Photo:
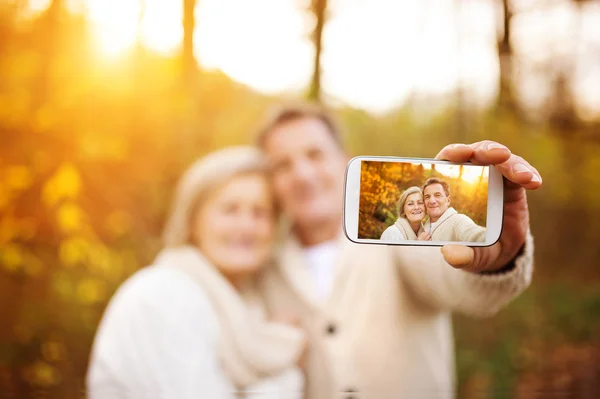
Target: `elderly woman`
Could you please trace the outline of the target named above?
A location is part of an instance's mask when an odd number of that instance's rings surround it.
[[[255,275],[271,260],[276,220],[274,205],[261,154],[253,148],[239,147],[216,152],[200,160],[189,169],[180,182],[165,233],[165,246],[152,265],[137,272],[120,287],[108,306],[96,336],[87,377],[89,398],[212,398],[216,399],[251,398],[299,398],[303,389],[303,377],[297,365],[304,351],[305,339],[303,332],[290,324],[266,320],[263,307],[254,291]]]
[[[397,209],[399,217],[397,221],[386,229],[381,236],[380,240],[391,242],[400,242],[408,240],[429,240],[431,239],[428,233],[424,231],[422,222],[426,215],[422,192],[419,187],[414,186],[409,188],[403,192],[397,204]]]

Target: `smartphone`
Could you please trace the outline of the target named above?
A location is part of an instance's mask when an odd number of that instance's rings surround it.
[[[344,230],[348,239],[356,243],[387,245],[438,246],[449,244],[459,244],[474,247],[489,246],[497,242],[502,231],[504,191],[503,176],[495,167],[474,165],[469,163],[454,163],[435,159],[374,156],[359,156],[350,160],[346,169],[344,201]]]

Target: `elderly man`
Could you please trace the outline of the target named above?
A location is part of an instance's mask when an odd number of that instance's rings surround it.
[[[304,363],[307,377],[306,399],[358,398],[407,398],[418,397],[453,398],[455,391],[454,355],[451,314],[457,312],[474,316],[492,316],[531,284],[533,244],[529,229],[526,189],[538,189],[542,180],[536,169],[498,143],[486,141],[469,145],[455,144],[443,148],[436,158],[459,162],[473,161],[485,165],[495,165],[507,179],[505,196],[503,232],[499,242],[490,247],[474,248],[460,246],[432,247],[402,247],[355,244],[345,238],[342,228],[342,201],[345,169],[349,158],[342,144],[339,130],[329,115],[317,106],[301,105],[282,109],[267,120],[259,136],[259,143],[270,164],[275,193],[288,228],[279,252],[277,265],[265,272],[260,285],[271,313],[294,315],[309,335],[309,349]]]
[[[429,219],[424,226],[425,231],[429,233],[432,241],[484,242],[486,238],[486,229],[478,225],[470,218],[466,215],[460,214],[452,207],[450,207],[450,189],[448,183],[438,178],[431,178],[427,180],[422,189],[425,203]]]

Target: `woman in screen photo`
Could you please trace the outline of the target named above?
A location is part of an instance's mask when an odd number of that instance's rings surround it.
[[[380,240],[391,242],[399,242],[409,240],[430,240],[431,238],[428,233],[424,230],[422,222],[426,216],[426,209],[424,204],[422,191],[419,187],[413,186],[404,191],[397,204],[398,218],[396,222],[385,230],[381,236]]]
[[[109,303],[95,337],[86,383],[89,399],[138,398],[211,398],[217,399],[250,398],[300,398],[304,387],[304,376],[297,365],[305,350],[305,333],[290,322],[283,322],[288,315],[281,315],[282,323],[268,318],[253,286],[258,274],[271,260],[276,228],[276,211],[262,156],[258,150],[248,147],[236,147],[215,152],[196,162],[185,174],[178,185],[173,206],[164,235],[165,247],[158,255],[152,265],[139,270],[120,287]]]

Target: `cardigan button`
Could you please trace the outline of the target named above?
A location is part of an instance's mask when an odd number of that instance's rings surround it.
[[[337,329],[335,325],[336,324],[331,323],[327,325],[326,332],[330,335],[331,335],[335,334]]]
[[[346,399],[356,399],[357,397],[356,395],[352,395],[352,393],[358,393],[358,391],[352,388],[349,388],[344,391],[344,392],[349,394],[346,397]]]

